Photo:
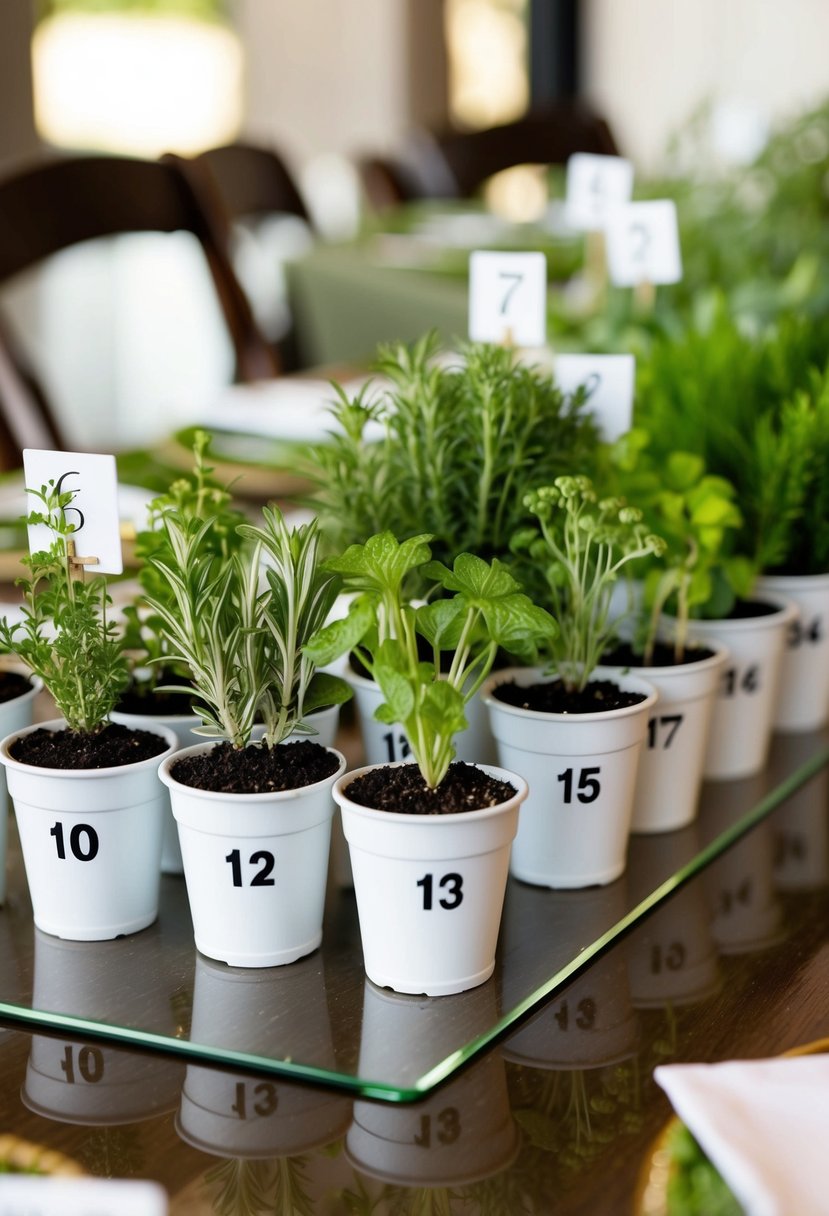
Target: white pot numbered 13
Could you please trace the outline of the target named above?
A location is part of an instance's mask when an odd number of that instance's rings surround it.
[[[197,948],[209,957],[235,966],[268,967],[290,963],[316,949],[322,939],[322,920],[333,809],[331,786],[345,768],[345,757],[329,748],[339,762],[334,774],[309,786],[273,793],[222,793],[190,787],[175,780],[172,770],[179,759],[207,752],[216,745],[210,742],[188,748],[165,760],[160,769],[161,780],[169,787],[173,813],[178,825],[185,877]]]
[[[157,774],[159,762],[172,754],[177,743],[173,732],[157,727],[145,729],[162,737],[168,746],[156,756],[133,764],[99,769],[64,769],[40,768],[15,760],[8,750],[15,740],[36,729],[65,730],[63,719],[40,724],[9,736],[0,743],[0,760],[6,769],[9,792],[13,801],[36,926],[45,932],[74,941],[104,940],[142,930],[157,918],[163,819],[163,793]]]
[[[517,830],[519,805],[527,795],[527,784],[513,773],[489,766],[480,766],[490,776],[511,785],[517,792],[503,803],[482,809],[438,815],[400,814],[359,805],[348,798],[348,786],[367,769],[353,770],[335,784],[334,795],[342,810],[343,827],[350,852],[366,973],[375,984],[403,993],[437,996],[464,991],[487,981],[494,968],[495,951],[508,873],[510,846]]]

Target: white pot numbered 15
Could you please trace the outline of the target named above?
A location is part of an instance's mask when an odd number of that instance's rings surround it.
[[[499,672],[487,681],[482,691],[488,707],[501,762],[527,779],[531,792],[522,811],[518,834],[512,850],[511,873],[524,882],[556,888],[574,888],[609,884],[624,871],[638,764],[649,718],[659,696],[651,684],[637,677],[598,667],[593,679],[614,681],[624,692],[641,694],[642,700],[632,706],[582,714],[550,713],[511,706],[493,695],[500,682],[514,682],[524,687],[544,681],[541,668],[517,668]]]
[[[773,722],[775,729],[786,732],[799,732],[822,728],[829,719],[829,573],[799,576],[762,576],[757,583],[758,594],[784,597],[793,602],[798,611],[798,618],[790,623],[787,632]]]

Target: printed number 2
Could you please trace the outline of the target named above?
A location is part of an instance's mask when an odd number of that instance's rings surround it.
[[[500,315],[504,315],[507,313],[511,300],[519,286],[523,281],[524,275],[520,273],[501,271],[498,277],[503,280],[510,280],[511,284],[507,289],[503,297],[500,310]]]
[[[275,880],[270,876],[273,870],[275,862],[274,855],[268,851],[261,850],[252,854],[249,859],[249,864],[254,865],[261,863],[261,869],[256,872],[248,884],[252,887],[275,885]],[[234,849],[224,860],[232,866],[233,887],[243,887],[243,883],[240,850]]]
[[[576,798],[582,803],[591,803],[598,798],[601,788],[597,776],[601,771],[599,766],[579,769]],[[572,803],[574,770],[569,768],[557,775],[557,780],[563,783],[564,788],[563,797],[564,804]]]
[[[439,888],[446,889],[448,897],[443,897],[438,900],[439,906],[447,910],[455,909],[460,905],[463,899],[462,885],[464,880],[461,875],[456,873],[450,873],[443,876],[438,883]],[[433,874],[426,874],[416,885],[423,888],[423,910],[430,911],[433,907]]]

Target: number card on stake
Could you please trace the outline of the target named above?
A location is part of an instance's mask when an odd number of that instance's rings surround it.
[[[620,157],[582,153],[576,153],[567,160],[565,218],[572,227],[589,231],[602,229],[612,208],[630,201],[632,193],[634,177],[634,168],[632,162]]]
[[[604,440],[611,442],[631,429],[635,371],[635,358],[632,354],[608,355],[580,354],[557,354],[553,368],[553,378],[563,393],[570,395],[583,385],[588,393],[587,409],[597,421]]]
[[[614,209],[609,215],[605,231],[608,268],[611,281],[618,286],[634,286],[640,283],[667,284],[679,282],[683,278],[676,207],[672,200],[653,200],[629,203]]]
[[[521,253],[506,253],[490,251],[476,251],[470,255],[469,274],[469,336],[471,340],[529,347],[543,346],[546,342],[547,302],[547,266],[545,254],[539,252]]]
[[[90,557],[97,560],[83,563],[83,568],[93,573],[117,574],[123,572],[116,467],[115,457],[110,455],[25,449],[23,453],[25,484],[29,490],[39,490],[51,481],[60,492],[75,492],[72,502],[64,508],[65,519],[75,527],[71,537],[74,542],[77,562]],[[28,527],[29,548],[32,553],[49,548],[54,538],[47,526],[41,524]],[[44,510],[43,503],[29,492],[28,511]]]

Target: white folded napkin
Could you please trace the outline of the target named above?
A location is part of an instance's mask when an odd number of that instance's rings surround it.
[[[750,1216],[824,1216],[829,1213],[829,1055],[806,1055],[798,1057],[710,1064],[663,1065],[655,1070],[654,1077],[666,1092],[674,1108]]]

